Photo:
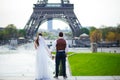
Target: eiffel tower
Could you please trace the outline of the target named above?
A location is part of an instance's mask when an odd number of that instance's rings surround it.
[[[81,33],[81,29],[82,27],[73,10],[74,10],[74,5],[72,4],[70,4],[69,0],[61,0],[61,3],[48,3],[48,0],[38,0],[36,4],[34,4],[32,16],[31,14],[30,18],[24,28],[26,32],[26,37],[29,38],[33,38],[33,37],[36,33],[37,32],[39,27],[43,22],[47,20],[48,21],[53,19],[54,18],[60,19],[64,21],[65,22],[67,22],[71,29],[73,34],[73,37],[78,37]]]

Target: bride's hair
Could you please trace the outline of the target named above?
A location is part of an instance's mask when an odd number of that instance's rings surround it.
[[[42,33],[38,33],[37,36],[37,40],[36,38],[35,42],[37,45],[38,47],[39,45],[39,36],[42,36]]]

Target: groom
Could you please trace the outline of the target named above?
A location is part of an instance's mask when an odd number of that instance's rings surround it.
[[[55,63],[56,64],[55,69],[55,73],[56,71],[54,78],[58,78],[59,70],[60,61],[62,64],[62,70],[63,78],[66,79],[67,78],[66,73],[66,58],[68,50],[67,42],[66,41],[63,37],[63,32],[60,32],[59,34],[59,38],[56,40],[55,41],[53,44],[52,52],[54,49],[55,48],[56,48],[56,52]]]

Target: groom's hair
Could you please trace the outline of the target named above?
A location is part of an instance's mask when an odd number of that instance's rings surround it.
[[[59,32],[59,37],[63,37],[63,32]]]
[[[39,33],[40,36],[42,36],[42,33]]]

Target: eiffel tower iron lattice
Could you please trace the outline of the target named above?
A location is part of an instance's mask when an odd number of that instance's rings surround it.
[[[26,32],[26,37],[29,38],[33,38],[33,37],[36,33],[37,32],[39,27],[43,22],[47,20],[47,21],[53,19],[53,18],[57,18],[63,20],[65,22],[67,22],[71,29],[73,34],[73,37],[78,37],[81,33],[81,29],[82,27],[73,10],[74,9],[74,5],[72,4],[70,4],[69,0],[61,0],[61,3],[48,3],[48,0],[38,0],[36,4],[34,4],[32,16],[31,14],[30,18],[24,28]]]

